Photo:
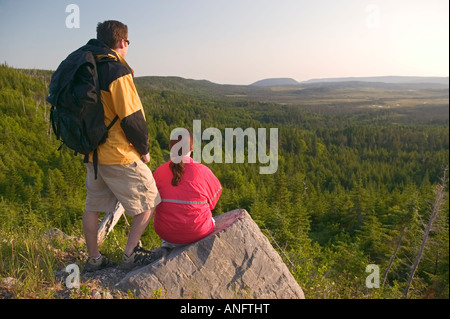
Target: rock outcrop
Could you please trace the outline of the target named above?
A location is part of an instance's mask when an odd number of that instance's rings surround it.
[[[238,298],[291,299],[295,298],[304,299],[304,293],[278,254],[256,224],[245,210],[235,210],[216,217],[216,226],[214,232],[205,238],[193,244],[173,249],[165,258],[158,260],[151,264],[128,273],[117,285],[119,289],[132,292],[140,298],[152,298],[157,290],[165,298],[206,298],[221,299]]]

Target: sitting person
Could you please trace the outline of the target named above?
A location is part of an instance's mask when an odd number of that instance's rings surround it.
[[[157,205],[154,220],[154,230],[163,240],[162,248],[170,248],[195,242],[205,237],[214,230],[214,221],[211,210],[215,207],[222,193],[222,188],[219,181],[209,168],[202,164],[194,161],[190,156],[193,149],[193,138],[191,130],[181,129],[172,134],[176,139],[171,138],[169,149],[171,150],[171,160],[157,168],[153,174],[158,189],[161,197],[161,203]],[[183,142],[186,147],[178,148]],[[172,148],[180,150],[172,153]]]

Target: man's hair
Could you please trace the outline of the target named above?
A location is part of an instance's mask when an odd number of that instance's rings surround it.
[[[109,20],[101,23],[98,23],[97,28],[97,40],[104,42],[108,46],[113,49],[117,46],[118,42],[123,39],[127,41],[128,33],[128,26],[118,21],[113,20]]]

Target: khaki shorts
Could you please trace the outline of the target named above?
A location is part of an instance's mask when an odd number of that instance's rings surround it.
[[[156,206],[161,202],[160,194],[157,189],[156,184],[150,169],[141,160],[126,166],[120,165],[98,165],[98,175],[96,180],[94,174],[94,168],[92,163],[87,163],[86,187],[87,191],[85,206],[85,211],[106,212],[114,211],[118,201],[120,202],[129,216],[135,216]]]

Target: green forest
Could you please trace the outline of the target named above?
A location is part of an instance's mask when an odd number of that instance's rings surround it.
[[[167,77],[141,77],[134,79],[145,110],[149,134],[152,171],[167,160],[170,131],[178,126],[192,129],[193,120],[202,120],[202,128],[215,127],[223,133],[226,128],[278,128],[278,169],[275,174],[259,175],[260,163],[207,163],[222,183],[223,194],[214,211],[215,215],[239,208],[246,209],[278,252],[309,299],[385,298],[390,299],[449,298],[449,217],[448,184],[444,175],[449,162],[449,86],[421,86],[417,84],[411,89],[404,85],[372,86],[362,83],[347,85],[270,88],[219,85],[209,82]],[[70,236],[82,236],[82,219],[85,191],[85,168],[81,155],[75,156],[54,137],[49,119],[50,105],[45,102],[52,72],[40,70],[19,70],[3,64],[0,70],[0,278],[14,277],[14,288],[0,284],[0,295],[7,290],[9,298],[56,298],[59,289],[52,272],[65,267],[68,251],[82,262],[82,248],[67,242],[52,243],[58,248],[51,250],[42,235],[47,229],[58,228]],[[127,220],[122,219],[101,249],[107,255],[119,260],[127,235]],[[157,248],[161,241],[150,225],[142,239],[145,249]],[[379,272],[379,285],[367,283],[369,265],[377,265]]]

